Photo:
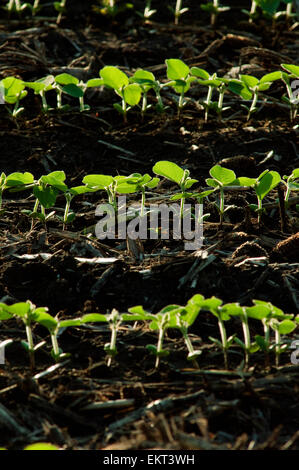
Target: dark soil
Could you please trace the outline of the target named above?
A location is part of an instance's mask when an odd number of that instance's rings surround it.
[[[271,355],[268,368],[262,351],[252,355],[248,371],[243,370],[243,352],[235,345],[229,354],[229,371],[224,370],[222,353],[210,341],[209,336],[218,337],[217,320],[209,314],[203,313],[190,330],[193,344],[204,351],[198,360],[199,370],[187,361],[184,341],[176,330],[166,333],[165,345],[172,353],[155,369],[155,359],[144,346],[157,342],[157,334],[144,325],[122,326],[118,334],[118,354],[108,368],[104,348],[111,334],[107,327],[68,328],[59,335],[60,347],[72,356],[56,369],[38,380],[33,377],[52,365],[49,336],[41,326],[34,326],[34,342],[47,341],[36,353],[36,369],[32,372],[21,344],[25,333],[22,324],[10,319],[0,325],[1,339],[11,338],[15,341],[6,351],[6,362],[0,369],[0,412],[0,445],[15,450],[33,442],[47,441],[67,449],[299,449],[298,429],[299,411],[298,398],[299,368],[291,363],[290,352],[281,355],[279,368]],[[275,189],[263,202],[272,205],[258,226],[255,214],[247,210],[248,204],[257,202],[252,190],[227,193],[226,204],[232,205],[221,228],[212,196],[203,209],[211,214],[204,226],[204,246],[197,252],[185,251],[183,240],[150,240],[143,242],[143,259],[136,257],[123,240],[96,240],[93,227],[96,223],[95,208],[100,201],[98,193],[75,198],[71,205],[78,215],[65,232],[59,220],[50,220],[45,227],[36,221],[33,227],[22,209],[32,209],[35,200],[26,193],[4,194],[3,213],[0,222],[0,301],[10,303],[30,300],[38,306],[48,306],[50,314],[69,319],[89,312],[126,311],[130,306],[141,305],[154,313],[170,303],[183,305],[196,293],[250,306],[253,299],[268,300],[287,313],[297,314],[299,302],[299,269],[298,222],[294,204],[282,222]],[[205,187],[210,168],[217,163],[234,170],[238,176],[257,176],[267,168],[288,176],[298,165],[297,136],[287,108],[268,103],[248,122],[236,96],[228,95],[231,108],[221,123],[211,114],[208,123],[204,122],[204,113],[189,102],[178,119],[171,93],[164,98],[169,109],[160,116],[149,110],[143,122],[134,108],[128,115],[128,123],[124,124],[112,105],[118,98],[105,90],[87,93],[86,103],[91,106],[91,112],[79,113],[75,100],[63,98],[72,107],[70,112],[42,114],[40,100],[32,94],[25,98],[25,111],[16,121],[9,116],[4,106],[0,107],[0,172],[31,171],[36,178],[55,170],[64,170],[70,185],[79,185],[85,175],[92,173],[128,175],[135,172],[152,174],[152,167],[159,160],[168,159],[190,170],[191,176],[199,180],[198,189]],[[54,20],[7,18],[2,11],[0,25],[0,78],[13,75],[27,81],[73,69],[85,80],[96,77],[103,65],[115,65],[130,74],[139,67],[153,71],[158,79],[165,80],[165,58],[180,58],[190,66],[198,66],[223,76],[233,67],[246,64],[259,68],[261,75],[274,70],[283,62],[296,63],[298,32],[281,20],[275,25],[263,18],[250,25],[237,7],[220,16],[216,30],[210,27],[208,16],[201,11],[197,2],[185,1],[191,7],[176,27],[170,12],[154,0],[151,5],[158,10],[151,22],[145,23],[129,10],[112,20],[91,13],[91,2],[74,1],[58,26]],[[108,264],[89,264],[75,259],[99,257],[117,257],[117,262]],[[177,188],[163,180],[150,196],[158,198]],[[228,331],[243,336],[239,321],[230,321]],[[270,95],[278,99],[283,91],[281,85],[273,85]],[[59,196],[55,209],[58,215],[63,210],[64,198]],[[252,335],[261,334],[260,327],[252,323]],[[145,2],[136,0],[136,10],[142,11]],[[263,162],[272,149],[273,156]],[[45,9],[43,15],[54,15]]]

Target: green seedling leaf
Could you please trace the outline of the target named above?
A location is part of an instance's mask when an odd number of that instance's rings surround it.
[[[266,305],[264,305],[260,304],[262,305],[257,305],[250,307],[245,307],[245,310],[248,317],[253,318],[258,320],[262,320],[270,315],[271,311],[269,307]]]
[[[16,103],[18,99],[22,99],[23,98],[27,95],[27,91],[23,91],[25,87],[25,83],[21,80],[14,77],[7,77],[1,81],[0,84],[4,89],[4,98],[6,102],[12,104]]]
[[[250,348],[248,350],[249,354],[252,354],[258,351],[260,348],[259,344],[254,342],[255,343],[251,343]]]
[[[241,81],[248,87],[246,88],[252,89],[254,88],[258,85],[259,81],[256,77],[249,75],[242,75],[242,74],[240,75]]]
[[[252,98],[252,93],[242,81],[234,79],[233,79],[229,82],[228,87],[228,89],[234,93],[240,96],[245,100],[251,100]]]
[[[95,175],[88,175],[83,178],[82,182],[91,188],[104,189],[108,187],[109,185],[113,183],[113,177],[109,175],[93,174]]]
[[[63,320],[58,322],[58,327],[61,328],[65,328],[79,326],[82,324],[82,318],[75,318],[77,319],[73,319]]]
[[[31,184],[34,182],[34,178],[32,174],[28,172],[22,173],[16,172],[9,175],[8,175],[6,179],[6,183],[5,183],[7,187],[19,186],[24,185]]]
[[[165,62],[167,66],[167,77],[171,80],[176,80],[174,81],[180,80],[185,81],[190,71],[189,67],[182,61],[179,59],[166,59]]]
[[[209,73],[205,70],[198,67],[192,67],[191,70],[191,74],[196,77],[201,79],[208,80],[210,79],[210,77]]]
[[[35,311],[33,316],[33,320],[40,324],[46,328],[50,331],[54,331],[57,328],[58,322],[56,319],[49,314],[43,311],[38,312],[36,311]]]
[[[257,181],[253,178],[243,177],[238,177],[233,181],[232,185],[237,186],[245,186],[249,187],[253,186],[256,182]]]
[[[20,302],[9,306],[6,306],[6,311],[14,315],[16,315],[20,317],[24,317],[29,313],[31,309],[31,305],[30,302]]]
[[[47,175],[43,175],[40,179],[40,181],[49,185],[55,188],[64,192],[68,190],[67,186],[64,182],[66,178],[65,172],[63,171],[55,171]]]
[[[259,335],[255,335],[255,340],[257,344],[262,351],[267,352],[269,348],[269,344],[265,341],[264,337],[263,337]]]
[[[281,64],[281,67],[288,71],[290,73],[295,77],[299,77],[299,66],[292,64]]]
[[[62,91],[66,93],[75,98],[81,98],[84,96],[84,92],[82,88],[74,84],[70,84],[63,86]]]
[[[283,321],[279,323],[278,330],[280,334],[285,335],[286,335],[290,333],[296,329],[296,323],[290,320],[283,320]]]
[[[85,194],[93,191],[92,190],[92,189],[85,186],[75,186],[77,187],[73,187],[68,190],[71,194],[75,196],[76,195]]]
[[[282,72],[280,71],[274,71],[276,72],[272,72],[265,75],[260,79],[260,83],[271,82],[281,79],[282,75]]]
[[[150,89],[155,87],[155,78],[154,74],[148,71],[142,69],[138,69],[134,74],[130,81],[135,82],[140,85],[142,89],[147,93]]]
[[[41,205],[45,208],[50,208],[55,204],[58,193],[58,189],[49,186],[44,188],[43,186],[37,186],[33,188],[33,192],[34,196],[38,199]]]
[[[106,322],[108,322],[108,320],[106,316],[102,314],[94,313],[90,313],[92,314],[87,314],[81,317],[81,323]]]
[[[42,442],[37,443],[31,444],[27,446],[22,450],[35,450],[39,451],[44,450],[49,451],[54,450],[60,450],[59,447],[56,446],[50,443]]]
[[[61,85],[69,85],[71,84],[76,85],[79,83],[79,79],[78,78],[66,73],[64,73],[57,75],[55,78],[55,82]]]
[[[178,184],[180,184],[180,183],[184,176],[184,170],[174,163],[169,161],[159,161],[154,165],[153,170],[154,173],[164,177]]]
[[[138,104],[141,98],[141,89],[139,85],[137,84],[129,84],[124,88],[122,97],[129,106],[134,106]]]
[[[129,84],[129,80],[126,74],[117,68],[113,66],[106,66],[100,70],[100,75],[104,82],[104,85],[112,88],[115,90],[121,90],[121,89]]]
[[[281,180],[281,177],[278,172],[274,171],[267,171],[258,182],[255,187],[255,190],[258,196],[261,200],[273,189],[278,185]]]
[[[97,79],[91,79],[86,82],[86,87],[88,88],[95,87],[99,87],[103,85],[104,85],[104,81],[103,79],[99,79],[95,78]]]
[[[220,166],[221,165],[214,165],[210,170],[210,175],[218,182],[222,185],[225,186],[231,184],[236,178],[234,171]]]

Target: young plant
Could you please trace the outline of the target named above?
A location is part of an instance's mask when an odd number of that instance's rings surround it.
[[[16,303],[12,305],[0,304],[0,313],[3,319],[4,314],[18,317],[24,322],[26,332],[27,342],[23,341],[22,340],[22,344],[29,354],[31,370],[35,369],[35,359],[34,354],[37,349],[39,345],[34,346],[32,331],[32,324],[35,320],[36,315],[39,313],[46,312],[48,308],[42,307],[37,308],[31,301],[27,300],[26,302],[22,302]]]
[[[213,27],[216,25],[217,18],[220,13],[226,11],[230,10],[230,7],[227,6],[227,7],[219,5],[219,0],[213,0],[207,2],[209,3],[201,5],[201,9],[209,13],[211,18],[210,22]]]
[[[284,70],[281,74],[281,78],[285,84],[287,89],[288,96],[282,97],[282,100],[288,104],[290,108],[290,118],[291,122],[295,121],[297,115],[299,102],[298,86],[299,72],[299,66],[291,64],[281,64],[281,67],[288,72],[287,74]]]
[[[230,80],[228,87],[230,91],[239,95],[245,100],[252,100],[250,108],[243,104],[241,106],[245,108],[248,112],[247,116],[247,120],[249,120],[252,114],[258,111],[257,103],[258,99],[258,92],[268,90],[272,84],[272,81],[267,81],[269,74],[266,75],[259,80],[255,77],[250,75],[244,75],[240,74],[240,80]]]
[[[174,9],[170,5],[169,8],[174,14],[174,24],[178,25],[180,17],[182,14],[188,11],[188,8],[182,8],[182,0],[176,0],[176,4]]]
[[[245,355],[245,369],[247,369],[249,364],[249,359],[250,355],[258,350],[259,346],[255,342],[251,342],[250,329],[249,330],[248,318],[250,315],[246,307],[242,307],[237,303],[230,303],[223,306],[223,311],[227,313],[230,316],[236,316],[240,318],[242,325],[243,332],[244,338],[244,342],[237,337],[234,338],[234,340],[237,344],[243,348]],[[254,309],[256,307],[251,307]]]
[[[225,306],[222,306],[223,302],[219,299],[214,296],[208,299],[204,299],[201,303],[201,309],[207,310],[211,312],[217,319],[220,333],[221,341],[216,338],[210,337],[209,338],[212,342],[218,345],[222,349],[224,357],[224,367],[228,370],[228,352],[229,348],[233,342],[234,338],[234,334],[227,339],[226,327],[224,322],[230,319],[230,315],[227,312]]]
[[[147,20],[153,15],[157,12],[157,10],[151,9],[151,4],[152,0],[146,0],[146,4],[143,12],[136,12],[137,14],[145,20]]]
[[[220,196],[219,197],[219,204],[215,204],[220,215],[220,226],[223,222],[224,213],[229,209],[229,205],[226,209],[224,203],[224,187],[229,186],[233,184],[236,178],[234,171],[220,166],[221,165],[216,165],[211,168],[209,172],[212,178],[206,179],[206,183],[210,186],[214,187],[215,189],[219,189]]]
[[[104,85],[108,87],[113,89],[117,95],[121,97],[122,100],[122,104],[115,103],[114,107],[119,113],[123,115],[124,122],[127,123],[127,113],[130,108],[138,104],[141,98],[141,87],[136,83],[129,83],[129,79],[125,73],[120,70],[116,67],[112,66],[107,66],[100,70],[100,75],[103,80]]]
[[[4,100],[9,104],[14,104],[14,107],[12,111],[8,110],[14,118],[18,117],[24,110],[24,108],[19,106],[21,100],[25,98],[28,92],[25,89],[25,83],[21,80],[17,78],[13,77],[7,77],[0,81],[0,88],[4,95]]]
[[[168,305],[162,309],[159,313],[155,314],[151,319],[150,328],[155,331],[158,331],[159,333],[157,346],[153,345],[148,345],[146,346],[149,351],[156,356],[155,368],[159,367],[161,357],[165,357],[169,355],[169,351],[163,348],[163,343],[166,331],[169,328],[174,328],[178,326],[177,321],[177,316],[179,312],[184,311],[184,308],[178,305]]]
[[[188,66],[184,62],[179,59],[166,59],[165,63],[167,67],[167,76],[170,81],[164,85],[166,86],[170,86],[179,94],[178,107],[178,117],[181,111],[185,104],[184,98],[185,94],[189,89],[192,81],[197,80],[190,75],[190,70]]]
[[[192,76],[196,77],[198,83],[204,86],[208,87],[207,97],[205,101],[200,103],[205,110],[205,123],[208,119],[208,115],[210,110],[215,110],[221,117],[221,113],[228,108],[223,108],[223,99],[227,84],[227,80],[218,78],[216,73],[211,75],[205,70],[201,68],[197,67],[192,67],[191,72]],[[212,95],[214,89],[218,89],[219,95],[218,103],[212,101]]]
[[[18,191],[23,189],[29,187],[34,184],[34,178],[32,174],[28,172],[21,173],[19,172],[14,172],[7,176],[3,172],[0,176],[0,210],[2,206],[2,201],[3,193],[5,189],[9,189],[12,191]]]
[[[139,173],[134,173],[130,175],[125,179],[120,181],[117,186],[117,192],[120,194],[126,194],[134,192],[141,192],[142,196],[141,195],[141,200],[140,217],[143,217],[145,214],[145,192],[146,188],[153,189],[158,185],[160,179],[156,177],[152,178],[150,175],[146,174],[142,175]]]
[[[105,344],[104,349],[107,355],[107,366],[110,367],[112,360],[118,352],[116,347],[117,333],[122,322],[126,322],[131,321],[135,322],[144,319],[144,315],[139,314],[139,313],[135,315],[131,314],[120,314],[116,309],[112,309],[111,314],[106,314],[92,313],[84,315],[80,320],[81,324],[103,322],[108,323],[111,331],[111,335],[110,342]]]
[[[8,11],[9,15],[14,12],[18,13],[20,16],[20,13],[26,9],[28,5],[27,3],[23,4],[20,0],[9,0],[7,4],[4,8],[5,9]]]
[[[282,310],[275,306],[270,302],[258,300],[253,300],[254,306],[246,308],[247,313],[251,318],[259,320],[262,322],[264,331],[264,336],[256,335],[255,339],[260,349],[264,351],[266,355],[266,365],[269,366],[269,352],[274,348],[276,359],[276,366],[279,362],[279,356],[282,350],[286,349],[286,345],[281,346],[281,341],[280,334],[287,334],[293,331],[296,327],[296,323],[292,321],[293,315],[284,314]],[[271,327],[275,332],[275,343],[271,344]]]
[[[59,1],[54,1],[54,7],[55,9],[58,13],[57,19],[56,23],[59,24],[61,20],[62,16],[66,11],[66,1],[68,0],[61,0]]]
[[[98,0],[98,3],[100,3],[100,6],[94,5],[93,8],[94,11],[101,14],[105,16],[108,16],[112,18],[115,18],[115,16],[128,9],[132,9],[134,4],[130,3],[125,3],[119,4],[118,5],[117,0]]]
[[[59,348],[58,341],[58,336],[60,328],[64,328],[76,326],[80,326],[81,322],[81,319],[72,319],[59,321],[56,317],[52,317],[48,312],[48,308],[38,308],[34,313],[33,319],[37,323],[45,327],[49,331],[51,339],[52,347],[51,354],[55,362],[58,362],[70,356],[70,353],[65,353]]]
[[[286,186],[285,199],[285,203],[286,209],[288,206],[288,202],[291,190],[292,191],[299,191],[299,181],[295,181],[299,179],[299,168],[295,168],[289,176],[284,175],[283,177],[283,181]]]
[[[85,194],[93,190],[85,186],[77,186],[69,188],[65,183],[66,176],[63,171],[55,171],[41,177],[40,182],[44,185],[46,185],[45,190],[49,187],[57,191],[62,191],[64,195],[66,202],[63,217],[58,217],[63,223],[63,231],[67,224],[72,222],[75,218],[75,213],[70,211],[70,205],[72,200],[76,195]]]
[[[281,178],[278,172],[274,171],[265,170],[265,171],[261,173],[257,179],[253,181],[253,187],[256,193],[258,201],[258,206],[251,204],[250,208],[257,211],[258,215],[258,224],[261,220],[261,215],[263,211],[262,202],[265,196],[281,182]]]
[[[84,94],[87,88],[96,87],[100,87],[104,83],[102,79],[90,79],[85,83],[81,80],[80,82],[78,78],[66,73],[64,73],[55,77],[55,82],[61,86],[62,86],[62,92],[67,94],[75,98],[78,98],[79,102],[80,112],[86,111],[90,110],[90,106],[84,103]]]
[[[117,209],[116,197],[117,187],[118,182],[123,180],[126,178],[125,176],[113,177],[111,175],[91,174],[92,175],[87,175],[83,178],[82,182],[86,185],[89,190],[93,191],[98,191],[105,190],[107,194],[108,198],[108,203],[112,205],[115,210]]]
[[[141,112],[143,117],[147,109],[151,106],[147,104],[147,94],[150,89],[153,89],[156,95],[157,101],[156,110],[159,112],[163,112],[165,109],[161,96],[161,90],[163,86],[155,77],[153,73],[142,69],[138,69],[130,79],[130,82],[139,84],[143,94],[142,103],[142,108]]]
[[[55,82],[55,78],[52,74],[47,76],[33,82],[24,82],[26,86],[27,87],[33,89],[35,94],[40,96],[42,101],[42,110],[46,113],[51,109],[47,102],[46,97],[46,92],[52,90],[53,90],[53,85]]]
[[[175,183],[179,185],[181,191],[180,198],[181,202],[180,209],[180,218],[183,219],[184,215],[184,203],[186,196],[186,190],[190,188],[193,184],[198,182],[198,180],[190,178],[190,174],[189,170],[184,170],[176,164],[172,162],[168,161],[159,161],[154,165],[153,170],[154,173],[160,176],[162,176]]]

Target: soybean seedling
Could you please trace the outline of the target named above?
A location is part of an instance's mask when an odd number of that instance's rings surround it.
[[[180,198],[181,202],[180,209],[180,218],[182,219],[184,216],[184,203],[186,196],[186,190],[190,188],[193,184],[198,182],[198,180],[190,178],[190,173],[188,169],[184,170],[176,164],[172,162],[168,161],[159,161],[154,165],[153,170],[154,173],[160,176],[162,176],[175,183],[179,185],[181,191]]]
[[[285,206],[288,207],[288,202],[291,190],[292,191],[299,191],[299,181],[297,183],[296,180],[299,180],[299,172],[299,168],[295,168],[289,176],[284,175],[283,178],[283,182],[286,186],[285,199],[284,197],[285,202]]]
[[[163,112],[165,109],[161,96],[161,90],[163,86],[155,77],[153,73],[142,69],[138,69],[130,79],[130,82],[139,84],[143,94],[142,103],[142,107],[141,112],[143,117],[146,111],[150,107],[147,103],[147,94],[150,89],[153,89],[156,95],[157,101],[156,110],[159,112]]]
[[[118,4],[116,0],[98,0],[99,3],[100,1],[100,6],[94,5],[93,8],[94,11],[101,14],[105,16],[110,16],[108,17],[114,18],[114,17],[127,9],[129,9],[133,8],[133,4],[131,3],[124,3]]]
[[[117,209],[116,196],[117,190],[117,186],[127,178],[124,176],[120,176],[112,177],[111,175],[91,174],[84,177],[82,181],[90,190],[94,191],[105,190],[107,194],[108,198],[108,203],[112,205],[115,211]],[[132,187],[132,191],[130,192],[134,192],[134,188]]]
[[[87,314],[80,318],[81,324],[103,322],[108,323],[111,331],[111,335],[110,342],[106,343],[104,349],[107,355],[107,366],[110,367],[112,360],[116,355],[118,351],[116,345],[117,337],[117,333],[122,322],[126,321],[131,321],[135,322],[139,320],[143,320],[144,316],[138,313],[136,315],[130,314],[120,314],[116,309],[112,309],[111,313],[104,314],[94,313]]]
[[[33,89],[34,93],[35,94],[40,96],[42,101],[42,110],[46,113],[51,109],[47,102],[46,96],[46,92],[52,90],[53,90],[53,85],[55,81],[55,77],[53,75],[49,75],[33,82],[25,82],[25,85],[29,88]]]
[[[293,315],[288,316],[284,314],[282,310],[276,307],[269,302],[258,300],[253,300],[254,306],[252,307],[246,307],[246,311],[248,316],[253,319],[260,320],[262,323],[264,332],[264,336],[258,335],[255,336],[256,343],[259,347],[265,353],[266,357],[266,367],[269,367],[269,353],[271,349],[276,348],[271,343],[271,339],[270,334],[271,330],[270,326],[273,319],[291,319]]]
[[[257,336],[256,339],[262,350],[269,352],[269,350],[273,349],[275,353],[275,362],[277,367],[279,363],[280,354],[287,349],[287,344],[282,342],[281,335],[286,335],[295,330],[297,319],[293,320],[294,315],[290,314],[291,315],[286,314],[280,309],[272,304],[273,303],[254,299],[255,307],[250,307],[246,310],[250,311],[256,308],[258,315],[261,309],[268,309],[267,315],[255,317],[261,319],[264,327],[264,338]],[[270,340],[270,328],[275,332],[275,341],[274,345],[271,345]]]
[[[15,12],[19,14],[27,8],[28,4],[26,3],[23,4],[20,0],[9,0],[5,8],[4,6],[4,9],[8,11],[9,15],[13,12]]]
[[[223,301],[219,299],[214,296],[208,299],[204,299],[201,303],[201,308],[210,311],[217,319],[220,333],[221,341],[216,338],[210,337],[209,338],[212,342],[218,345],[222,349],[224,357],[224,365],[227,370],[228,368],[228,351],[234,339],[234,335],[227,338],[226,328],[224,322],[230,319],[230,315],[226,310],[225,306],[222,306]]]
[[[297,115],[299,102],[298,86],[299,72],[299,66],[291,64],[281,64],[281,66],[284,70],[281,74],[281,78],[286,86],[288,96],[282,97],[282,100],[288,104],[290,108],[290,118],[291,122],[294,121]],[[288,73],[284,72],[287,71]]]
[[[252,100],[249,108],[245,104],[240,105],[245,108],[248,112],[247,116],[247,120],[249,120],[252,114],[258,111],[257,103],[258,99],[258,93],[269,89],[272,83],[271,81],[266,81],[265,77],[268,77],[268,74],[260,79],[260,80],[253,76],[249,75],[244,75],[240,74],[240,80],[230,80],[228,86],[229,90],[237,94],[245,100]]]
[[[37,308],[31,301],[27,300],[26,302],[22,302],[16,303],[12,305],[0,304],[0,311],[2,315],[7,314],[18,317],[22,320],[25,326],[26,334],[27,338],[27,342],[23,341],[21,342],[24,348],[28,351],[29,355],[31,370],[35,369],[35,361],[34,352],[38,349],[39,345],[34,346],[32,331],[32,324],[35,320],[35,316],[39,313],[46,312],[48,308],[42,307]]]
[[[60,23],[62,16],[66,11],[66,1],[68,0],[62,0],[58,1],[55,1],[54,3],[54,7],[58,14],[56,22],[58,24]]]
[[[0,176],[0,210],[2,206],[2,199],[4,190],[9,189],[12,191],[18,191],[24,189],[33,185],[34,183],[34,178],[32,174],[28,172],[21,173],[19,172],[14,172],[7,176],[3,172]]]
[[[281,178],[278,172],[274,171],[265,170],[253,183],[253,187],[256,193],[258,201],[258,206],[250,204],[250,208],[257,211],[258,215],[258,224],[261,220],[261,215],[263,210],[262,206],[262,202],[265,196],[281,182]]]
[[[121,194],[125,194],[133,192],[138,192],[140,191],[142,195],[141,198],[140,217],[143,217],[145,214],[145,192],[146,188],[153,189],[158,185],[160,179],[156,177],[152,177],[148,174],[141,175],[140,173],[134,173],[130,175],[124,180],[121,180],[117,186],[117,192]]]
[[[80,82],[78,78],[66,73],[64,73],[55,77],[55,82],[61,86],[62,86],[62,92],[67,94],[79,100],[79,104],[80,112],[82,112],[90,110],[90,106],[84,103],[84,95],[87,88],[96,87],[103,85],[103,79],[91,79],[84,83],[81,79]]]
[[[195,366],[198,367],[197,361],[196,360],[198,356],[202,354],[202,350],[194,350],[194,349],[189,336],[188,335],[188,328],[193,325],[201,309],[202,303],[204,302],[204,298],[201,294],[196,294],[190,299],[188,301],[184,309],[178,311],[177,322],[177,326],[181,332],[188,350],[187,360],[192,361]]]
[[[33,318],[35,322],[47,328],[50,334],[52,346],[51,354],[55,362],[58,362],[62,359],[69,357],[70,353],[65,353],[59,348],[58,341],[58,335],[60,329],[69,327],[74,326],[81,326],[81,319],[72,319],[59,321],[57,318],[50,315],[47,308],[36,309]]]
[[[0,81],[0,88],[4,95],[4,100],[9,104],[14,104],[14,107],[12,111],[8,108],[9,113],[15,118],[19,116],[24,110],[24,108],[19,106],[21,100],[26,97],[28,92],[25,89],[25,82],[17,78],[13,77],[7,77]]]
[[[205,110],[205,123],[208,119],[209,110],[213,109],[221,116],[222,112],[229,108],[223,108],[223,100],[224,94],[226,87],[226,80],[218,78],[216,73],[211,75],[205,70],[201,68],[197,67],[192,67],[191,70],[192,75],[196,78],[198,83],[204,86],[207,86],[208,88],[207,96],[205,101],[200,103]],[[214,89],[218,89],[220,94],[219,96],[218,103],[212,101],[212,95]]]
[[[112,66],[107,66],[100,70],[100,75],[103,80],[104,85],[108,87],[113,89],[117,95],[121,97],[122,100],[122,104],[115,103],[114,107],[119,113],[123,115],[124,122],[127,123],[127,113],[130,108],[138,104],[141,98],[141,87],[136,83],[129,83],[129,79],[125,73],[120,70],[116,67]]]
[[[47,185],[46,188],[49,187],[58,191],[62,191],[64,195],[66,202],[63,217],[58,217],[63,223],[63,231],[67,224],[72,222],[75,218],[75,213],[70,211],[70,205],[73,198],[77,195],[84,194],[93,191],[86,186],[77,186],[70,188],[65,184],[66,175],[65,175],[64,171],[55,171],[46,175],[42,176],[40,180],[43,184]]]
[[[211,17],[210,15],[211,21],[210,19],[211,26],[215,26],[216,24],[217,18],[220,13],[226,11],[230,10],[230,7],[227,6],[227,7],[219,5],[219,0],[213,0],[207,2],[209,3],[201,5],[201,9],[210,13]]]
[[[158,11],[156,10],[151,8],[151,4],[152,0],[146,0],[146,4],[143,12],[137,12],[139,11],[135,12],[145,20],[147,20]]]
[[[178,25],[179,21],[180,18],[182,14],[188,11],[188,8],[182,8],[182,0],[176,0],[176,3],[175,8],[168,6],[168,7],[174,14],[174,24]]]
[[[150,89],[155,89],[156,85],[154,74],[145,70],[141,69],[138,69],[130,79],[130,82],[135,83],[137,83],[140,87],[142,91],[142,102],[141,111],[142,121],[144,118],[146,111],[150,108],[150,104],[149,106],[147,100],[147,95]],[[160,99],[161,101],[161,96]]]
[[[250,329],[249,330],[248,318],[250,315],[246,307],[242,307],[237,303],[228,303],[223,306],[223,311],[227,313],[230,316],[238,316],[241,320],[244,338],[244,342],[237,337],[234,338],[234,340],[237,344],[243,348],[245,355],[245,368],[248,368],[249,362],[249,355],[257,351],[259,347],[255,342],[251,342]]]
[[[160,358],[169,356],[169,351],[163,348],[163,344],[165,333],[168,328],[174,328],[178,327],[177,320],[177,315],[181,312],[185,311],[185,309],[178,305],[168,305],[156,314],[152,314],[144,310],[142,306],[137,306],[129,308],[129,312],[139,315],[142,320],[151,320],[150,327],[151,329],[159,332],[157,346],[150,344],[146,346],[150,353],[154,354],[156,357],[155,368],[158,368],[160,363]]]
[[[236,178],[234,171],[220,166],[221,165],[216,165],[211,168],[209,172],[212,178],[206,179],[206,183],[210,186],[214,187],[215,189],[219,189],[220,197],[219,204],[215,204],[220,215],[220,225],[222,225],[223,221],[224,214],[230,207],[224,208],[224,186],[228,186],[233,184]]]
[[[184,98],[185,94],[189,89],[192,81],[197,80],[190,75],[190,70],[188,66],[184,62],[179,59],[166,59],[167,71],[167,76],[170,81],[163,86],[170,86],[179,94],[178,107],[178,117],[181,111],[185,104]]]

